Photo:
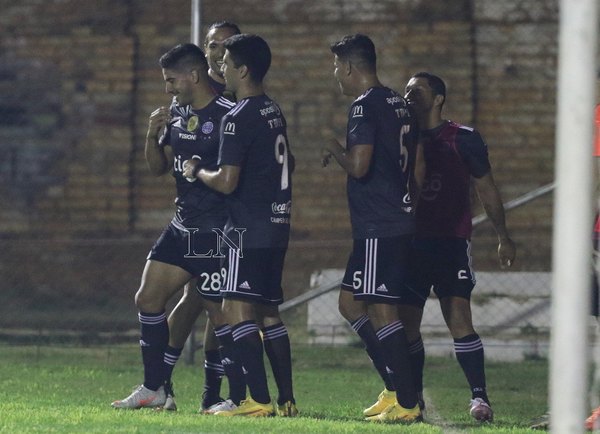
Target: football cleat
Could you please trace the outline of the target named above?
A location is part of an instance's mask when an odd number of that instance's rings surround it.
[[[230,411],[234,410],[238,407],[230,398],[221,402],[214,404],[206,409],[200,409],[200,413],[203,414],[212,415],[219,411]]]
[[[280,405],[277,405],[276,413],[278,416],[285,417],[294,417],[298,415],[298,411],[296,406],[294,402],[290,401],[286,401],[286,402]]]
[[[476,420],[482,422],[493,422],[493,411],[490,405],[486,401],[481,398],[476,398],[471,400],[469,414]]]
[[[363,411],[363,414],[366,418],[379,415],[387,408],[397,403],[396,395],[396,391],[390,391],[384,388],[384,390],[380,393],[376,402],[371,406]]]
[[[600,407],[599,407],[594,410],[593,411],[590,416],[586,419],[585,424],[585,428],[588,430],[597,430],[600,426]]]
[[[235,416],[258,417],[262,417],[271,416],[274,414],[274,409],[272,403],[265,404],[259,403],[250,398],[241,401],[240,405],[235,408],[235,409],[227,411],[226,410],[222,411],[215,412],[214,415],[219,416],[224,416],[228,417]]]
[[[550,416],[549,412],[544,414],[532,420],[530,425],[529,428],[535,430],[548,430],[550,426]]]
[[[142,385],[141,385],[136,389],[126,398],[122,400],[115,401],[110,405],[114,408],[127,409],[152,408],[164,406],[166,399],[164,388],[162,386],[156,391],[151,390]]]
[[[201,405],[199,411],[201,413],[205,410],[206,410],[215,405],[219,404],[226,400],[217,395],[218,396],[213,396],[213,394],[208,394],[206,390],[202,393],[202,396]]]
[[[368,420],[374,422],[397,423],[404,423],[408,424],[422,421],[423,419],[421,411],[418,404],[413,408],[409,409],[404,408],[397,403],[395,403],[384,410],[384,411],[377,415],[365,418]]]
[[[175,400],[175,396],[172,382],[167,382],[164,386],[166,397],[165,403],[163,407],[164,410],[171,411],[175,411],[177,410],[177,406]]]

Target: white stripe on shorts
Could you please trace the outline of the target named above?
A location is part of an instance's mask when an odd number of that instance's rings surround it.
[[[228,265],[229,263],[227,280],[226,291],[235,292],[236,290],[238,274],[239,266],[239,256],[234,248],[229,248],[229,252]]]
[[[378,239],[374,238],[375,239],[366,239],[365,243],[365,261],[363,285],[363,294],[375,294],[376,286],[377,257],[377,245]]]

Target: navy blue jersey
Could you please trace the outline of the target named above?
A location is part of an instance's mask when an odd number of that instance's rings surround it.
[[[224,117],[221,126],[221,138],[219,158],[219,165],[239,166],[241,170],[238,187],[227,199],[232,225],[236,228],[245,228],[243,245],[254,248],[275,247],[287,247],[289,237],[292,190],[291,174],[293,166],[293,158],[288,144],[285,119],[278,105],[266,95],[261,95],[243,99]]]
[[[396,92],[386,87],[373,87],[354,101],[349,110],[347,132],[347,150],[356,145],[373,145],[372,158],[368,173],[360,179],[348,176],[347,189],[353,235],[353,239],[379,238],[396,236],[413,233],[414,229],[413,207],[409,193],[409,180],[412,175],[417,130],[414,118],[411,114],[405,99]]]
[[[470,183],[471,177],[480,178],[490,171],[487,146],[478,132],[471,128],[446,120],[441,126],[422,132],[422,140],[426,169],[424,182],[419,199],[416,215],[417,227],[417,235],[427,237],[454,237],[470,239],[472,227],[471,220]]]
[[[184,161],[192,159],[198,160],[201,167],[213,170],[217,168],[217,163],[219,144],[219,130],[222,118],[234,104],[222,97],[216,97],[205,107],[197,111],[188,106],[184,107],[178,106],[172,112],[173,117],[159,140],[161,146],[171,146],[174,155],[173,170],[172,174],[176,181],[177,197],[175,201],[177,209],[173,222],[178,228],[197,228],[208,232],[213,228],[222,228],[227,214],[223,195],[209,188],[203,183],[197,179],[189,179],[182,176]]]

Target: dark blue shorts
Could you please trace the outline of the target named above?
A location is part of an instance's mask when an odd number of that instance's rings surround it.
[[[377,303],[399,303],[406,295],[408,291],[406,283],[412,235],[381,238],[355,239],[353,243],[353,250],[349,258],[342,284],[342,290],[352,291],[356,300]]]
[[[221,293],[224,298],[237,299],[268,305],[280,305],[283,301],[283,292],[281,284],[282,274],[286,252],[287,248],[244,248],[240,257],[238,249],[230,249],[226,263],[227,274]]]
[[[177,228],[173,224],[169,224],[155,243],[146,259],[165,263],[179,267],[198,278],[197,290],[204,296],[212,299],[220,297],[220,290],[224,274],[222,267],[223,258],[218,257],[219,252],[216,247],[217,237],[214,233],[202,233],[191,229],[188,231]]]
[[[475,277],[471,265],[471,244],[469,240],[458,238],[416,238],[413,242],[413,248],[410,262],[411,266],[411,271],[408,284],[411,288],[411,295],[405,299],[402,303],[423,307],[432,288],[438,298],[453,296],[470,299],[471,293],[475,285]]]

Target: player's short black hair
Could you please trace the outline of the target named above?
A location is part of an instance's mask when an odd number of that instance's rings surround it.
[[[211,24],[208,28],[207,33],[214,29],[224,28],[228,28],[232,30],[234,35],[235,34],[241,34],[241,31],[237,24],[234,23],[230,21],[225,20],[219,21],[218,21]]]
[[[232,35],[224,41],[223,46],[228,50],[236,68],[246,64],[249,71],[250,77],[255,83],[261,83],[271,64],[271,51],[266,41],[258,35],[246,34]]]
[[[162,55],[159,60],[160,66],[164,69],[184,70],[197,68],[202,71],[208,71],[208,64],[203,51],[199,47],[194,44],[188,43],[184,44],[180,44],[172,48]]]
[[[331,44],[330,48],[333,54],[337,55],[342,61],[350,61],[359,65],[365,66],[371,71],[376,71],[376,52],[374,44],[368,36],[361,34],[355,34],[353,35],[346,35],[341,40]]]
[[[418,72],[411,77],[416,78],[423,78],[427,80],[429,86],[432,90],[435,95],[442,95],[446,100],[446,86],[444,81],[440,77],[435,75],[428,72]]]

